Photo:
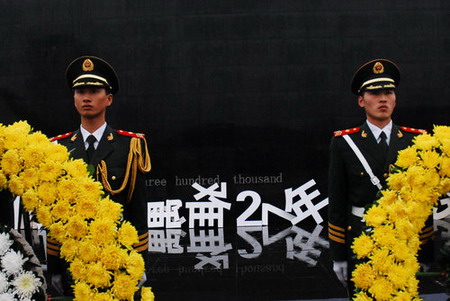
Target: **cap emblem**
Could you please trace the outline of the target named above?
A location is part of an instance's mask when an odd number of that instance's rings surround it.
[[[84,70],[85,72],[94,70],[94,66],[93,62],[89,59],[85,59],[82,65],[83,72]]]
[[[376,62],[373,67],[373,73],[376,74],[380,74],[384,73],[384,67],[382,63],[378,62]]]

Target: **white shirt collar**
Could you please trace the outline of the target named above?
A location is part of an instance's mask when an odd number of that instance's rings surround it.
[[[97,148],[98,144],[102,137],[106,128],[107,124],[106,122],[101,126],[97,129],[97,130],[92,133],[91,133],[85,129],[80,125],[80,131],[82,135],[84,143],[85,143],[85,147],[87,150],[88,146],[87,138],[89,135],[93,135],[96,139],[96,142],[94,142],[94,147]]]
[[[383,129],[381,129],[367,120],[366,121],[366,122],[368,126],[375,138],[377,142],[378,143],[380,139],[379,137],[382,131],[383,132],[385,133],[387,138],[386,141],[389,146],[391,133],[393,125],[392,119]]]

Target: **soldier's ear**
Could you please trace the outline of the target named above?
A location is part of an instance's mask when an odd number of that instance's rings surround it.
[[[358,96],[358,104],[361,108],[365,107],[364,100],[363,96],[359,95],[361,96]]]
[[[112,95],[111,93],[107,95],[108,101],[108,106],[111,106],[113,102],[113,93]]]

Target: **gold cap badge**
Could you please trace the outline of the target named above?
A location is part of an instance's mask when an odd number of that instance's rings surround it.
[[[89,59],[85,59],[82,65],[82,67],[83,71],[87,72],[88,71],[92,71],[94,70],[94,66],[93,62]]]
[[[373,67],[373,73],[376,74],[380,74],[384,73],[384,67],[382,63],[380,62],[376,62]]]

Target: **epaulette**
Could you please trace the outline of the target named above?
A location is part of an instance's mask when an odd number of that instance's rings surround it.
[[[117,130],[117,133],[120,135],[132,137],[143,138],[145,138],[145,135],[141,133],[137,133],[126,131],[121,130]]]
[[[72,135],[73,133],[74,132],[69,132],[64,134],[63,134],[50,138],[50,140],[51,142],[66,138]]]
[[[407,127],[405,127],[401,126],[400,129],[407,132],[419,134],[426,134],[427,132],[426,130],[413,128]]]
[[[356,128],[352,128],[343,130],[336,131],[334,132],[334,136],[337,137],[344,135],[355,133],[356,133],[360,131],[360,128],[358,127],[354,127]]]

